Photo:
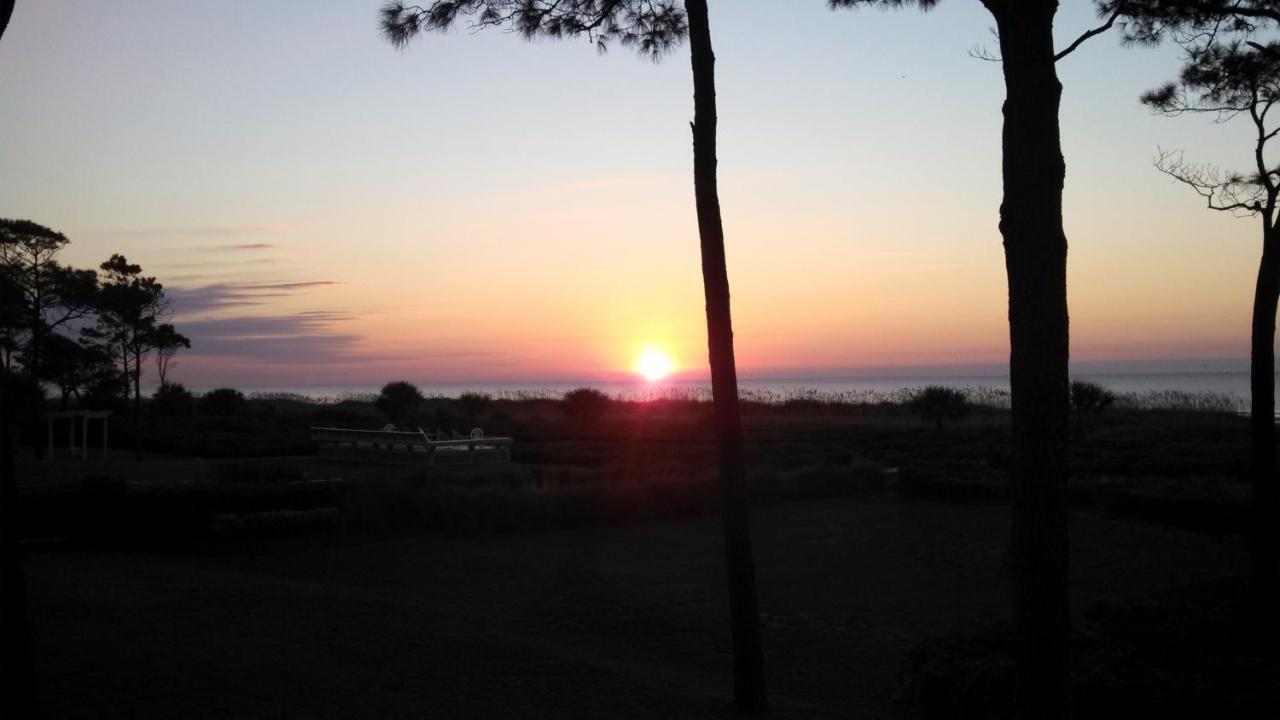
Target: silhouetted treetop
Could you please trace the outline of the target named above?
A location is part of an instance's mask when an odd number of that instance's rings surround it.
[[[1221,121],[1240,115],[1247,116],[1255,128],[1254,169],[1247,173],[1222,173],[1213,167],[1186,162],[1181,151],[1161,153],[1156,162],[1157,168],[1192,188],[1205,198],[1209,208],[1248,216],[1273,209],[1280,186],[1280,165],[1267,162],[1267,144],[1280,133],[1280,126],[1269,114],[1280,96],[1280,45],[1274,42],[1249,44],[1247,36],[1226,42],[1196,42],[1187,48],[1187,60],[1180,74],[1180,82],[1167,84],[1143,94],[1140,101],[1162,114],[1212,113]]]
[[[0,36],[2,38],[8,26],[15,6],[15,0],[0,0]]]
[[[1254,32],[1262,24],[1280,22],[1280,0],[1103,0],[1100,5],[1104,12],[1119,12],[1123,18],[1124,32],[1126,41],[1144,44],[1156,44],[1166,36],[1189,34],[1210,42],[1222,34]]]
[[[602,52],[615,42],[655,61],[680,43],[688,32],[685,12],[672,0],[436,0],[425,6],[411,5],[396,0],[385,4],[381,10],[381,27],[386,38],[395,46],[402,47],[420,33],[447,30],[463,18],[472,29],[495,27],[517,33],[526,39],[575,37],[584,35]]]
[[[1224,43],[1212,42],[1189,50],[1188,60],[1180,72],[1180,84],[1170,83],[1141,95],[1141,102],[1165,114],[1180,114],[1184,112],[1214,112],[1232,115],[1248,111],[1260,102],[1264,105],[1258,111],[1264,114],[1280,95],[1280,43],[1275,42],[1250,44],[1243,39]]]
[[[884,8],[917,7],[923,10],[930,10],[938,4],[939,0],[828,0],[828,5],[830,9],[853,8],[864,6],[875,6]]]
[[[1275,38],[1280,25],[1280,0],[1125,0],[1127,13],[1136,14],[1125,26],[1129,41],[1153,43],[1168,37],[1181,47],[1185,60],[1177,83],[1170,83],[1141,95],[1142,102],[1162,114],[1209,113],[1219,122],[1246,117],[1252,126],[1252,169],[1246,173],[1222,173],[1215,167],[1184,162],[1182,152],[1161,152],[1155,165],[1161,171],[1193,189],[1211,209],[1260,219],[1262,227],[1262,251],[1255,283],[1250,340],[1250,481],[1253,507],[1250,517],[1254,601],[1258,607],[1272,607],[1280,596],[1280,493],[1275,476],[1277,445],[1275,430],[1275,345],[1277,308],[1280,303],[1280,233],[1277,228],[1277,213],[1280,209],[1280,165],[1268,153],[1268,143],[1280,135],[1280,125],[1270,114],[1280,94],[1280,45]]]
[[[1265,147],[1280,131],[1269,111],[1280,96],[1280,45],[1268,31],[1280,27],[1280,0],[1108,0],[1108,4],[1124,14],[1125,36],[1128,42],[1152,44],[1168,38],[1181,47],[1185,60],[1177,82],[1171,82],[1142,94],[1139,101],[1161,114],[1208,113],[1220,122],[1245,115],[1255,127],[1253,172],[1224,174],[1212,166],[1185,162],[1182,152],[1161,152],[1155,163],[1158,169],[1189,186],[1206,199],[1209,208],[1248,215],[1272,211],[1280,178],[1280,167],[1269,163]]]

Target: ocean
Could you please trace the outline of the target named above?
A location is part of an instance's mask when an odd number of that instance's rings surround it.
[[[976,397],[997,403],[1009,390],[1008,375],[923,375],[895,376],[739,378],[740,394],[746,399],[777,402],[798,398],[861,400],[867,401],[900,399],[914,389],[935,384],[966,390]],[[1138,404],[1153,406],[1164,404],[1189,404],[1241,411],[1249,409],[1249,373],[1238,371],[1217,372],[1169,372],[1077,373],[1072,378],[1096,383]],[[417,383],[426,396],[455,397],[470,391],[498,397],[559,397],[569,390],[585,387],[594,388],[616,398],[644,400],[671,397],[710,398],[710,380],[671,380],[650,382],[641,379],[616,381],[592,381]],[[354,385],[318,387],[278,387],[246,389],[258,393],[290,393],[326,401],[378,393],[379,385]]]

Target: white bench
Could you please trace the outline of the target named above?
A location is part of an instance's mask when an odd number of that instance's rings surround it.
[[[320,443],[320,456],[332,459],[404,465],[433,465],[439,460],[474,463],[479,462],[510,462],[511,437],[486,437],[480,436],[435,440],[429,440],[424,432],[380,430],[364,430],[313,426],[310,430],[311,439]]]

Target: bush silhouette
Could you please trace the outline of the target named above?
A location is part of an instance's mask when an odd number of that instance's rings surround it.
[[[200,399],[198,409],[201,414],[213,416],[230,416],[243,413],[247,407],[247,402],[244,395],[239,391],[233,388],[218,388],[205,393]]]
[[[164,383],[156,390],[152,398],[151,409],[155,415],[163,417],[179,417],[190,416],[194,410],[195,396],[180,383]]]
[[[963,392],[949,387],[935,385],[922,388],[912,394],[909,405],[913,412],[928,422],[932,423],[938,433],[943,433],[945,422],[959,420],[967,416],[970,410],[969,402]]]
[[[422,394],[417,387],[407,381],[396,381],[384,385],[375,401],[375,405],[392,423],[401,424],[407,422],[416,412],[425,400]]]
[[[1115,402],[1117,396],[1113,392],[1096,383],[1084,381],[1073,381],[1070,386],[1071,411],[1074,416],[1076,431],[1083,438],[1086,430],[1085,418],[1089,415],[1097,415]]]
[[[604,392],[591,388],[578,388],[568,392],[563,396],[564,410],[575,420],[587,420],[597,418],[609,407],[611,400]]]

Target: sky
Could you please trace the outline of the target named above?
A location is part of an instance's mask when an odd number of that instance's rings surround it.
[[[165,283],[178,328],[193,340],[172,374],[190,387],[364,386],[401,378],[425,383],[610,379],[629,376],[646,346],[662,348],[683,378],[706,376],[705,327],[691,167],[692,90],[686,46],[656,64],[618,47],[601,56],[584,40],[528,42],[498,30],[423,36],[402,51],[391,47],[377,31],[378,0],[168,1],[21,0],[0,46],[0,217],[30,218],[69,236],[64,262],[90,268],[118,251]],[[991,365],[1008,361],[1007,295],[998,221],[1002,82],[999,64],[970,57],[973,47],[995,48],[991,19],[977,0],[946,0],[935,11],[828,11],[823,0],[712,0],[711,23],[717,59],[720,183],[740,374],[747,377],[826,376],[907,368]],[[1104,363],[1247,357],[1253,279],[1260,250],[1260,222],[1207,211],[1199,197],[1152,169],[1156,148],[1185,149],[1189,159],[1248,169],[1249,127],[1153,115],[1136,101],[1141,92],[1176,77],[1177,48],[1127,48],[1113,31],[1091,40],[1060,63],[1073,361]],[[1064,0],[1055,32],[1060,47],[1099,22],[1088,2]]]

